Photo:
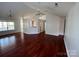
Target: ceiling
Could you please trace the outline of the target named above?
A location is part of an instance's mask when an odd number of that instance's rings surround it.
[[[16,16],[15,17],[19,16],[23,16],[29,14],[37,12],[39,10],[42,12],[46,12],[44,13],[48,12],[61,16],[66,16],[71,7],[76,3],[74,2],[58,2],[58,7],[55,6],[55,2],[0,2],[0,17],[6,17],[10,14],[9,13],[10,8],[12,11],[12,15]]]

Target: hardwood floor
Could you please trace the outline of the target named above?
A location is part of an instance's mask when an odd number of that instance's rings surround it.
[[[7,35],[0,37],[0,56],[4,56],[9,57],[7,56],[12,57],[66,57],[67,55],[64,43],[63,36],[58,36],[48,35],[41,33],[37,35],[29,35],[21,33],[14,33],[16,34],[8,35]]]

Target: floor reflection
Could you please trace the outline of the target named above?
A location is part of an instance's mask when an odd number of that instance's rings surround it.
[[[11,36],[9,37],[1,38],[0,41],[0,47],[1,51],[5,51],[4,52],[7,50],[13,49],[15,47],[16,41],[15,36]]]
[[[21,41],[24,42],[24,35],[22,31],[21,34]]]

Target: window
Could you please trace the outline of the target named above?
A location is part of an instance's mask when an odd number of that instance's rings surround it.
[[[14,22],[8,22],[8,30],[14,30]]]
[[[2,22],[0,22],[0,31],[2,31]]]
[[[12,30],[16,29],[14,27],[14,22],[1,22],[0,20],[0,31],[5,31]]]
[[[2,31],[7,31],[7,22],[2,22]]]

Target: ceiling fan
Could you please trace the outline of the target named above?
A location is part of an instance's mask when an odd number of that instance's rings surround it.
[[[12,10],[10,8],[9,12],[8,19],[11,19],[9,20],[13,19]]]

